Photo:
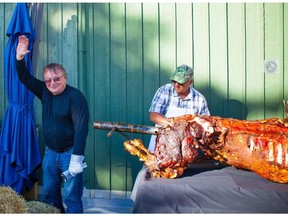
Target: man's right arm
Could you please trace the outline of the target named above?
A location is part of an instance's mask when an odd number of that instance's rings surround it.
[[[41,81],[36,79],[36,78],[31,75],[27,67],[24,59],[23,59],[19,61],[16,58],[16,67],[19,80],[25,85],[25,87],[35,94],[37,97],[41,98],[42,92],[40,86],[42,86]]]
[[[150,112],[150,121],[151,121],[161,126],[166,127],[169,125],[169,126],[173,126],[170,124],[172,123],[168,121],[170,120],[161,114],[156,112]]]
[[[41,99],[42,98],[42,94],[45,83],[37,79],[31,75],[27,67],[24,59],[20,60],[17,60],[16,58],[16,68],[19,80],[25,85],[25,87],[35,94],[37,97]]]
[[[26,65],[24,57],[30,52],[28,49],[29,43],[29,39],[23,35],[19,35],[19,40],[16,51],[16,68],[18,77],[21,82],[32,92],[39,98],[41,99],[43,90],[45,88],[45,84],[44,82],[37,79],[31,75]]]
[[[169,91],[171,87],[171,86],[166,84],[166,85],[160,87],[156,92],[153,98],[149,109],[149,113],[150,121],[154,122],[154,123],[164,127],[171,126],[173,126],[172,125],[168,118],[165,117],[164,114],[165,111],[170,102],[169,101]]]
[[[27,84],[25,83],[29,83],[30,76],[31,76],[28,70],[24,59],[20,60],[17,60],[16,58],[16,68],[19,80],[25,85]]]

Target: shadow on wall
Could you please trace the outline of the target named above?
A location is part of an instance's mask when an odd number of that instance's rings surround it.
[[[211,116],[217,116],[225,118],[233,118],[241,120],[246,120],[246,119],[248,115],[248,108],[246,104],[239,101],[240,100],[232,99],[227,99],[227,96],[223,96],[218,90],[213,88],[209,89],[209,86],[202,86],[198,84],[199,86],[195,88],[204,95],[207,101],[209,110]]]
[[[208,102],[209,109],[210,111],[210,115],[215,116],[217,116],[225,118],[232,118],[242,120],[246,120],[248,115],[248,107],[243,103],[237,100],[233,99],[226,99],[218,98],[218,100],[214,97],[213,101]],[[215,102],[218,101],[217,103]]]
[[[246,118],[248,113],[248,109],[246,105],[243,103],[237,100],[231,99],[233,100],[225,100],[223,103],[224,110],[226,110],[226,112],[223,112],[223,117],[228,118],[233,118],[243,120],[247,119]]]

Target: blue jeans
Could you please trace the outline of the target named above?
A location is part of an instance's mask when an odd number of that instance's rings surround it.
[[[82,173],[78,174],[66,182],[64,182],[60,174],[68,169],[73,148],[61,153],[58,153],[52,150],[47,147],[46,149],[42,167],[43,167],[43,184],[45,195],[45,202],[54,206],[55,207],[60,209],[61,213],[65,213],[62,197],[61,190],[62,183],[63,183],[64,201],[65,205],[67,206],[66,213],[83,213],[82,194],[83,196],[83,178]]]

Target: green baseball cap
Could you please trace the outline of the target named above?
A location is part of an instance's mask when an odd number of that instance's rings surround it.
[[[178,67],[177,67],[175,71],[170,78],[170,80],[175,81],[181,84],[182,84],[188,81],[189,80],[193,79],[193,70],[190,66],[186,65],[182,65]]]

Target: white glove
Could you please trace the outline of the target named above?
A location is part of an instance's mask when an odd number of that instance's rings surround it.
[[[86,168],[87,167],[86,163],[83,163],[84,157],[83,155],[76,155],[72,154],[71,157],[69,167],[69,171],[72,176],[76,176],[78,174],[83,172],[83,168]]]

